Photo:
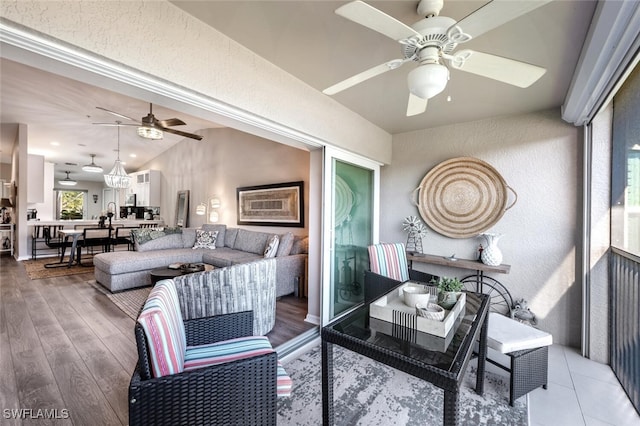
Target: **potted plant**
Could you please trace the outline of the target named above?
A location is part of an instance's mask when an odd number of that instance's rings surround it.
[[[445,309],[450,310],[454,306],[457,301],[458,295],[463,286],[462,282],[456,277],[451,278],[447,277],[440,277],[437,279],[432,279],[431,283],[437,286],[439,291],[438,300],[438,304]]]

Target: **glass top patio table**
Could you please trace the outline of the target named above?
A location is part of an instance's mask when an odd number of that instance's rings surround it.
[[[408,327],[379,320],[370,316],[370,304],[363,304],[350,313],[323,327],[321,334],[322,340],[323,425],[333,425],[333,345],[335,344],[427,381],[444,390],[443,425],[455,425],[459,423],[459,389],[473,351],[475,342],[479,339],[476,393],[483,395],[486,350],[486,337],[488,322],[489,297],[483,294],[467,292],[464,309],[445,338],[427,334]]]

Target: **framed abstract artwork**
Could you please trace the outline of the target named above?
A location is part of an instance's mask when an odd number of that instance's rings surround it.
[[[304,207],[303,203],[304,197],[303,191],[304,181],[293,182],[237,188],[237,225],[246,225],[280,226],[299,227],[304,227]]]

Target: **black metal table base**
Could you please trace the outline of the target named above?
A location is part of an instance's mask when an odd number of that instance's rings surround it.
[[[422,347],[415,343],[396,336],[395,345],[387,347],[385,341],[389,343],[390,335],[386,340],[370,339],[369,307],[366,303],[349,314],[324,327],[321,332],[322,374],[322,391],[323,425],[334,425],[334,391],[333,350],[336,345],[426,381],[443,390],[444,394],[443,421],[444,426],[454,426],[460,423],[460,387],[473,351],[474,342],[479,342],[476,384],[476,393],[482,395],[484,391],[484,381],[487,345],[489,296],[482,294],[468,292],[467,316],[465,326],[459,326],[458,346],[446,353]],[[422,353],[423,357],[414,357],[410,351],[399,350],[397,345],[404,345]],[[424,356],[428,355],[432,351],[434,362],[425,361]],[[448,367],[441,364],[444,359],[450,359]]]

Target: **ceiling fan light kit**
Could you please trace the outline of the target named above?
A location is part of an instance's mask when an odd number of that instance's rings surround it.
[[[66,178],[58,181],[59,184],[65,186],[73,186],[77,185],[77,181],[74,180],[69,177],[70,171],[65,171],[66,175]]]
[[[380,33],[400,43],[404,58],[392,60],[351,77],[324,90],[325,94],[332,95],[381,74],[398,68],[406,62],[419,62],[418,66],[408,74],[409,97],[407,117],[423,113],[427,106],[427,100],[442,92],[446,86],[449,79],[449,69],[441,62],[446,60],[452,68],[523,88],[529,87],[546,73],[544,68],[518,61],[467,49],[454,54],[457,46],[521,16],[551,1],[547,0],[518,1],[508,0],[496,0],[490,1],[458,22],[448,17],[439,15],[443,5],[443,0],[421,0],[417,6],[417,14],[425,18],[410,26],[361,1],[357,0],[346,4],[335,10],[336,14]]]
[[[94,159],[95,161],[95,154],[90,154],[91,158],[91,163],[82,167],[82,170],[86,172],[95,173],[102,173],[104,169],[100,166],[95,164]]]
[[[410,92],[416,96],[423,99],[430,99],[442,92],[445,88],[449,79],[449,70],[443,65],[435,63],[431,63],[429,64],[425,64],[414,69],[408,74],[408,84]]]
[[[122,114],[98,106],[96,108],[137,124],[116,122],[118,126],[133,126],[138,128],[137,132],[139,136],[146,139],[157,140],[163,139],[164,132],[166,132],[197,140],[202,140],[202,136],[192,133],[176,130],[171,128],[172,126],[185,125],[186,123],[178,118],[174,118],[163,120],[159,120],[153,115],[152,110],[153,106],[150,103],[149,113],[140,120],[137,120]],[[92,123],[97,125],[114,126],[112,123]]]
[[[157,140],[163,139],[163,133],[161,130],[151,127],[142,126],[137,128],[137,134],[141,137],[146,139]]]

